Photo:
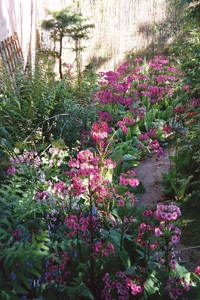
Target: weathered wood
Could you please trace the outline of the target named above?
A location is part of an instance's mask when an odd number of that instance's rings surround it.
[[[20,65],[22,65],[23,61],[23,56],[22,51],[20,46],[19,41],[17,34],[18,33],[14,33],[11,37],[9,37],[3,41],[0,42],[0,54],[1,68],[4,68],[7,73],[13,78],[14,78],[15,74],[15,69]]]

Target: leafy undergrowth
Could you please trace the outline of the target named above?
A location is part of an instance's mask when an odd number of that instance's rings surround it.
[[[175,223],[181,230],[182,233],[181,238],[181,243],[185,245],[192,246],[199,246],[200,244],[200,228],[199,215],[199,211],[197,208],[196,210],[194,206],[191,206],[191,200],[188,200],[188,202],[184,202],[181,206],[182,215]]]

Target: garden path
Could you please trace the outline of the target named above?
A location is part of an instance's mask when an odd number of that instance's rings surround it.
[[[164,188],[160,182],[163,178],[162,173],[168,173],[170,166],[172,163],[169,158],[170,155],[174,155],[174,149],[166,149],[164,152],[165,156],[162,156],[157,162],[155,157],[143,158],[138,166],[139,167],[134,168],[134,172],[136,173],[136,177],[142,182],[145,187],[146,191],[145,193],[140,195],[139,200],[137,203],[138,206],[146,206],[150,208],[157,203],[165,200],[162,191]],[[188,261],[187,266],[188,270],[194,272],[195,268],[200,264],[200,252],[197,250],[187,250],[182,252],[181,256],[183,261]],[[175,250],[178,251],[182,249],[188,248],[191,246],[186,246],[178,242]]]
[[[142,206],[146,206],[150,208],[155,204],[160,201],[163,201],[164,193],[163,195],[162,190],[165,188],[161,185],[160,181],[162,180],[162,173],[168,173],[170,166],[172,163],[169,158],[170,155],[174,155],[174,150],[166,149],[164,152],[165,156],[160,157],[160,158],[157,162],[155,157],[143,158],[140,164],[134,170],[136,174],[136,177],[142,182],[145,187],[146,191],[146,193],[140,195],[138,205]]]

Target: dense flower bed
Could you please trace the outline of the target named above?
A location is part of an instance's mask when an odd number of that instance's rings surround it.
[[[96,299],[116,300],[135,299],[198,299],[200,292],[199,269],[194,273],[188,272],[181,262],[181,258],[175,247],[180,240],[181,231],[173,222],[182,214],[177,204],[170,201],[158,204],[150,210],[135,205],[138,200],[140,183],[133,169],[142,155],[155,155],[156,159],[164,155],[162,145],[170,140],[187,139],[191,131],[196,133],[198,120],[199,99],[187,97],[184,104],[176,101],[177,94],[188,92],[191,86],[184,84],[184,77],[180,70],[161,57],[155,57],[146,68],[139,67],[140,57],[134,61],[139,65],[131,72],[128,62],[123,64],[116,72],[101,73],[100,89],[92,93],[91,110],[94,105],[98,110],[96,121],[90,124],[90,133],[84,131],[84,141],[74,156],[69,150],[52,147],[39,155],[35,150],[17,154],[10,158],[10,163],[4,166],[7,176],[0,193],[1,209],[0,229],[2,236],[0,240],[1,292],[1,299]]]

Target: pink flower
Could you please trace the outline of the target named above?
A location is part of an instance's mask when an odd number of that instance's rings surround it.
[[[171,219],[174,220],[176,220],[178,216],[176,212],[175,211],[172,215]]]
[[[93,253],[93,257],[96,258],[98,258],[99,254],[97,253]]]
[[[136,58],[135,61],[136,62],[142,61],[142,58]]]
[[[124,201],[120,199],[118,202],[119,207],[120,206],[124,206]]]
[[[113,251],[114,249],[114,248],[113,244],[107,244],[107,248],[109,251]]]
[[[185,85],[181,88],[184,90],[188,90],[193,87],[190,85]]]
[[[200,275],[200,266],[197,266],[194,273],[197,275]]]
[[[122,285],[120,282],[117,282],[116,284],[116,288],[119,289],[121,289]]]
[[[74,229],[79,229],[79,227],[80,227],[78,223],[74,223],[73,226]]]
[[[155,234],[156,236],[160,236],[161,232],[159,228],[155,228]]]
[[[176,235],[172,237],[172,242],[175,243],[179,242],[180,241],[180,237]]]
[[[130,178],[129,181],[129,185],[135,187],[137,187],[139,184],[139,180],[137,178],[133,179],[135,178]]]
[[[63,279],[61,275],[58,275],[56,278],[57,283],[58,282],[62,282]]]
[[[8,169],[7,172],[8,174],[12,174],[12,169]]]
[[[82,224],[81,229],[83,232],[88,230],[88,226],[87,225],[83,225]]]
[[[174,259],[170,261],[171,265],[174,270],[176,270],[176,260]]]
[[[167,220],[171,220],[172,218],[172,214],[171,213],[167,213]]]
[[[142,248],[146,248],[147,244],[146,241],[141,241],[141,243],[140,243],[142,247]]]

